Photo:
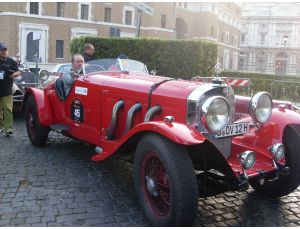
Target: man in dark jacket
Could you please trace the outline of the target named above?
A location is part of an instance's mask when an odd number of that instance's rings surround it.
[[[86,45],[85,43],[84,49],[84,53],[82,55],[84,58],[84,62],[90,61],[94,59],[93,54],[94,56],[94,47],[91,43],[87,43]]]
[[[12,134],[13,118],[12,110],[13,106],[13,97],[12,92],[13,82],[13,78],[18,76],[21,74],[18,70],[18,66],[17,62],[8,56],[8,46],[4,43],[0,43],[0,107],[2,114],[2,118],[0,114],[0,132],[5,131],[7,137]]]

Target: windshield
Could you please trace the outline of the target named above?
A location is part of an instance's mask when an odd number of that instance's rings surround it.
[[[138,61],[127,59],[96,59],[98,60],[93,60],[85,63],[85,70],[86,74],[94,73],[99,72],[132,72],[139,73],[148,74],[148,71],[146,65]]]

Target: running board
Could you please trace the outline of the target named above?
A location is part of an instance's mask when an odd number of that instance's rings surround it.
[[[63,124],[52,124],[51,126],[50,124],[50,129],[51,129],[57,132],[61,133],[65,131],[69,131],[70,127],[70,126]]]

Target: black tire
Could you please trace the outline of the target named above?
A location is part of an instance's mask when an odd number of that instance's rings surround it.
[[[153,134],[148,134],[142,138],[137,147],[134,160],[134,182],[139,202],[146,217],[152,226],[188,226],[192,225],[195,219],[197,211],[198,191],[197,182],[192,162],[186,149],[182,146],[178,145],[163,137]],[[155,188],[150,192],[146,185],[152,180]]]
[[[300,150],[299,146],[300,140],[300,126],[293,125],[289,125],[284,129],[283,138],[283,143],[285,147],[285,154],[286,166],[290,167],[290,172],[287,176],[281,177],[275,180],[270,181],[266,181],[263,186],[260,185],[258,179],[250,180],[249,181],[254,190],[261,194],[265,196],[274,197],[279,197],[287,195],[295,190],[299,186],[300,182]]]
[[[38,112],[36,103],[34,98],[31,94],[27,99],[26,101],[25,110],[25,116],[27,132],[29,138],[32,144],[36,146],[44,146],[48,138],[49,128],[39,123]]]

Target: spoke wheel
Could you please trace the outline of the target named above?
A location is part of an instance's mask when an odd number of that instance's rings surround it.
[[[142,138],[138,144],[135,154],[134,163],[134,182],[139,202],[146,217],[152,226],[188,226],[192,225],[196,216],[198,196],[198,190],[196,178],[194,171],[193,165],[186,148],[171,141],[161,136],[154,134],[148,134]]]
[[[36,114],[34,106],[32,106],[32,103],[31,106],[27,109],[29,109],[28,114],[28,119],[26,119],[28,128],[29,136],[30,134],[31,138],[35,138],[36,136]]]
[[[153,213],[159,216],[165,216],[169,213],[170,209],[170,188],[169,179],[165,169],[159,157],[151,152],[145,156],[143,163],[143,167],[144,169],[141,174],[141,184],[143,184],[143,188],[145,195],[147,199],[147,202]]]
[[[39,146],[43,146],[46,142],[48,138],[49,128],[40,124],[38,116],[38,111],[36,103],[34,98],[31,94],[26,100],[25,111],[26,127],[28,136],[33,145]]]

